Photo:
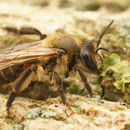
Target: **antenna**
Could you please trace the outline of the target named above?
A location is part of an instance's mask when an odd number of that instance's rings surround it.
[[[114,21],[115,20],[112,20],[105,29],[101,35],[99,39],[97,45],[97,49],[99,47],[101,40],[105,33],[112,24]]]

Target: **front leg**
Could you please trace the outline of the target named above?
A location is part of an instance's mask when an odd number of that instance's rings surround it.
[[[76,66],[75,69],[75,71],[78,71],[82,81],[83,82],[85,87],[88,91],[91,97],[92,97],[92,91],[91,87],[88,82],[83,72],[80,68]]]
[[[102,90],[101,99],[103,99],[105,95],[105,86],[103,85],[101,85]]]

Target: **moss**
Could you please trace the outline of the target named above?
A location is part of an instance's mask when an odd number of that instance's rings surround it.
[[[67,92],[69,92],[71,94],[79,94],[79,93],[81,90],[79,86],[77,84],[73,83],[67,88]]]
[[[54,103],[50,101],[46,101],[47,104],[50,105]]]

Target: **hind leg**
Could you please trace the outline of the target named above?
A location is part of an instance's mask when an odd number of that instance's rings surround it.
[[[6,105],[7,107],[7,113],[9,118],[10,116],[10,110],[12,103],[15,99],[15,98],[19,92],[21,92],[27,88],[29,83],[30,83],[34,75],[35,70],[36,72],[37,66],[33,65],[29,67],[21,73],[21,75],[17,78],[12,87],[12,93],[10,95]]]
[[[36,35],[40,36],[41,41],[42,40],[45,39],[47,35],[46,34],[42,34],[38,29],[31,27],[22,27],[19,29],[18,29],[14,27],[7,27],[9,26],[1,28],[9,32],[11,32],[15,34],[22,35],[27,35],[25,34],[32,35]]]

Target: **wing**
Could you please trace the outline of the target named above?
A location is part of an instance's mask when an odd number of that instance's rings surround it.
[[[42,59],[46,57],[52,57],[58,55],[60,51],[60,49],[52,48],[47,48],[43,47],[43,40],[39,41],[30,43],[26,43],[19,45],[15,46],[5,49],[1,50],[0,53],[0,70],[4,69],[13,65],[14,65],[30,61],[35,61],[39,59]]]

